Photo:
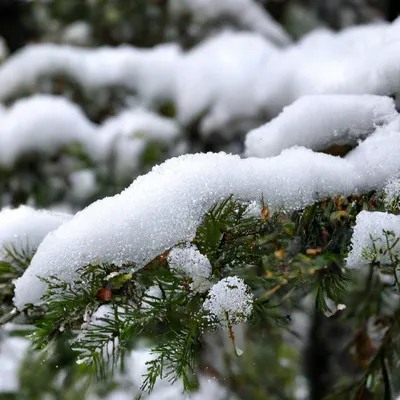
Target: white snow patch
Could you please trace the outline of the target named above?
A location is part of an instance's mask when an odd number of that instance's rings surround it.
[[[250,118],[258,115],[261,108],[265,107],[264,102],[258,102],[258,98],[255,94],[259,85],[259,76],[263,74],[265,66],[278,50],[259,35],[252,33],[235,33],[227,31],[205,41],[183,56],[182,61],[178,64],[176,90],[176,103],[178,114],[178,120],[183,124],[187,124],[204,113],[206,114],[201,124],[200,128],[202,135],[208,135],[216,130],[225,129],[227,124],[242,118]]]
[[[245,322],[251,315],[253,308],[253,297],[249,288],[242,279],[235,276],[222,279],[211,288],[206,300],[203,304],[203,309],[208,313],[207,317],[212,321],[216,319],[221,327],[227,328],[228,326],[235,325]]]
[[[72,215],[61,213],[42,210],[36,210],[30,207],[25,206],[21,206],[15,209],[4,208],[0,212],[0,261],[8,261],[6,249],[12,249],[18,253],[24,252],[30,257],[47,234],[57,228],[62,224],[72,218]]]
[[[210,278],[212,271],[211,263],[206,256],[200,253],[196,246],[192,245],[185,247],[174,247],[169,253],[167,259],[170,268],[180,272],[192,279],[190,286],[191,290],[195,293],[202,293],[208,290],[211,284],[208,278]]]
[[[351,249],[347,258],[347,267],[352,268],[356,268],[367,264],[371,261],[373,240],[374,238],[377,251],[376,256],[380,262],[384,264],[390,263],[389,254],[379,255],[379,249],[384,251],[388,248],[384,231],[389,231],[394,232],[395,236],[389,238],[390,247],[400,235],[400,216],[382,212],[375,212],[361,211],[357,216],[355,225],[351,241]],[[400,255],[400,244],[396,244],[392,250],[393,254]]]
[[[246,156],[269,157],[280,154],[282,150],[298,145],[317,150],[322,150],[334,145],[355,144],[376,130],[376,126],[385,125],[394,120],[398,116],[393,99],[384,96],[362,95],[311,95],[302,97],[291,105],[284,108],[283,112],[270,122],[248,133],[245,142],[245,152]]]
[[[9,167],[22,155],[31,152],[38,152],[52,155],[64,146],[75,143],[79,143],[88,148],[95,138],[95,125],[88,120],[79,107],[62,97],[47,95],[35,95],[17,102],[10,108],[0,113],[0,164]]]

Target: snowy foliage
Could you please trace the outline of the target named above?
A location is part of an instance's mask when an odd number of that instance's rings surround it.
[[[239,277],[229,277],[221,280],[212,287],[203,305],[204,310],[208,313],[207,316],[212,322],[215,321],[221,326],[227,328],[227,327],[245,322],[250,317],[253,306],[253,298],[249,291],[249,287]]]

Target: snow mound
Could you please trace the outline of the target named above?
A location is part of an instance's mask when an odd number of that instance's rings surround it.
[[[390,263],[389,254],[379,254],[380,250],[384,251],[388,248],[384,231],[392,231],[394,236],[388,236],[389,244],[391,247],[399,236],[400,238],[400,216],[382,212],[375,212],[361,211],[357,216],[351,241],[351,249],[347,258],[347,267],[354,268],[369,264],[373,256],[372,247],[374,242],[377,253],[377,259],[383,264]],[[400,244],[398,243],[393,247],[392,252],[400,257]]]
[[[0,211],[0,261],[8,261],[6,249],[10,249],[19,254],[24,253],[31,257],[34,251],[39,245],[47,234],[57,228],[62,224],[73,217],[67,214],[42,210],[36,210],[30,207],[25,206],[21,206],[15,209],[10,209],[6,208]]]
[[[362,95],[312,95],[302,97],[291,105],[284,108],[283,112],[270,122],[248,133],[245,142],[245,152],[246,156],[269,157],[280,154],[282,150],[298,145],[317,150],[323,150],[333,145],[355,144],[375,131],[376,126],[386,125],[398,116],[393,99],[384,96]]]

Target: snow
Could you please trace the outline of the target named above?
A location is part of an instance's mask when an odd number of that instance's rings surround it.
[[[149,107],[164,101],[174,102],[180,124],[188,125],[201,116],[200,131],[205,137],[218,130],[228,136],[233,134],[232,127],[251,119],[253,124],[259,119],[278,115],[284,107],[305,95],[316,94],[362,94],[391,95],[400,91],[399,43],[400,19],[390,24],[375,24],[349,28],[337,33],[322,29],[312,32],[297,43],[283,49],[277,47],[260,33],[225,31],[212,37],[185,53],[175,44],[165,44],[149,49],[143,49],[127,46],[87,49],[65,45],[41,44],[28,46],[6,60],[0,67],[0,102],[10,99],[24,89],[34,88],[40,78],[60,75],[70,77],[86,90],[114,87],[123,87],[136,94],[139,104]],[[190,6],[216,10],[235,9],[243,18],[249,10],[242,5],[254,2],[248,0],[222,1],[196,0]]]
[[[248,30],[261,34],[271,41],[281,46],[285,46],[291,43],[291,38],[284,30],[269,14],[260,4],[253,0],[171,0],[170,8],[173,14],[177,14],[189,11],[195,22],[200,25],[213,20],[216,21],[226,18],[230,18],[242,27]]]
[[[351,249],[347,258],[347,268],[357,268],[370,263],[372,255],[372,248],[373,242],[371,238],[375,239],[375,244],[377,252],[376,256],[379,261],[384,264],[391,263],[388,254],[379,254],[380,250],[385,251],[388,247],[386,243],[386,239],[383,231],[389,231],[394,232],[395,236],[389,238],[390,247],[395,242],[396,238],[400,237],[400,216],[382,212],[375,212],[361,211],[357,216],[351,241]],[[400,257],[400,245],[398,242],[392,250],[392,253]]]
[[[376,126],[385,125],[398,117],[394,101],[388,97],[368,95],[312,95],[302,97],[291,105],[284,108],[281,114],[270,122],[248,133],[245,140],[246,156],[269,157],[280,154],[282,150],[298,145],[317,150],[324,150],[333,145],[355,144],[375,131]]]
[[[44,154],[52,155],[66,146],[76,143],[81,144],[84,150],[98,163],[107,163],[113,153],[117,161],[116,172],[120,174],[131,174],[138,165],[141,156],[149,141],[167,144],[176,141],[181,134],[180,128],[176,122],[171,119],[162,117],[143,108],[130,109],[122,110],[120,114],[109,118],[101,125],[97,125],[88,120],[80,108],[65,98],[51,95],[35,95],[18,101],[11,108],[0,108],[0,166],[11,168],[21,156],[35,151]],[[71,177],[73,184],[78,183],[77,179],[85,179],[85,189],[93,183],[88,173],[82,173],[79,178],[77,174]]]
[[[239,324],[245,322],[251,315],[253,307],[253,297],[248,286],[244,282],[241,278],[234,276],[232,277],[228,277],[221,280],[211,288],[209,293],[203,305],[203,309],[207,312],[207,317],[212,323],[215,319],[221,327],[226,327]]]
[[[103,162],[108,160],[112,155],[116,163],[116,175],[130,175],[138,165],[141,155],[145,149],[149,141],[156,142],[162,144],[169,144],[177,141],[181,134],[181,130],[178,124],[172,119],[160,116],[152,112],[142,108],[123,110],[120,114],[106,120],[98,130],[96,148],[93,152],[95,157]]]
[[[18,372],[26,351],[30,345],[30,341],[27,340],[20,337],[7,337],[7,338],[0,340],[0,393],[11,393],[17,391],[19,388],[19,376]]]
[[[27,252],[28,256],[32,256],[34,251],[39,245],[47,234],[57,228],[63,223],[71,219],[73,217],[67,214],[42,210],[36,210],[30,207],[25,206],[21,206],[15,209],[4,208],[0,212],[0,261],[7,261],[7,255],[4,248],[12,248],[17,252]]]
[[[216,130],[226,128],[227,124],[242,118],[250,118],[258,115],[260,111],[265,105],[258,102],[258,98],[255,94],[259,85],[259,78],[270,59],[278,50],[259,35],[252,33],[235,33],[227,31],[207,40],[184,55],[177,68],[176,97],[177,118],[184,126],[204,113],[204,118],[200,126],[201,133],[206,136]]]
[[[21,155],[31,152],[38,152],[52,155],[65,146],[75,143],[79,143],[86,147],[94,140],[95,125],[88,121],[80,108],[62,97],[47,95],[35,95],[28,98],[20,100],[0,114],[0,166],[11,167]]]
[[[65,45],[46,44],[28,45],[6,61],[0,66],[0,101],[4,101],[24,89],[33,87],[40,77],[48,77],[60,75],[71,78],[83,87],[89,90],[114,86],[122,86],[138,93],[140,97],[146,104],[171,98],[174,84],[174,74],[180,54],[180,48],[174,44],[167,44],[158,46],[151,49],[141,49],[126,45],[115,48],[105,47],[100,47],[93,49],[87,49]]]
[[[388,181],[383,190],[384,194],[384,200],[386,207],[390,208],[392,206],[399,207],[400,193],[400,177],[396,176]]]
[[[190,289],[195,293],[202,293],[206,291],[210,288],[210,283],[208,279],[212,273],[212,267],[210,262],[206,256],[200,253],[196,246],[192,245],[184,247],[174,247],[169,253],[167,259],[170,268],[179,272],[192,279],[190,285]]]
[[[16,284],[15,303],[19,308],[28,302],[38,302],[46,286],[35,277],[55,275],[71,282],[76,276],[76,270],[87,264],[100,262],[121,265],[133,264],[135,269],[141,268],[160,254],[179,243],[190,242],[195,236],[197,228],[206,212],[217,202],[225,199],[232,194],[235,198],[246,201],[259,201],[262,197],[269,208],[283,207],[287,209],[298,209],[329,196],[352,194],[382,188],[385,182],[400,172],[400,135],[397,120],[387,126],[380,128],[343,159],[300,147],[283,151],[279,156],[263,159],[250,158],[246,159],[224,153],[187,155],[171,159],[159,166],[154,167],[151,172],[136,179],[131,186],[118,195],[95,202],[85,209],[43,241],[29,268]]]

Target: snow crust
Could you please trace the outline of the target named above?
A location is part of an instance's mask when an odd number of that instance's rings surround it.
[[[63,213],[41,210],[36,210],[27,206],[21,206],[15,209],[4,208],[0,212],[0,261],[7,261],[8,259],[5,248],[12,248],[19,253],[22,251],[32,257],[34,251],[39,245],[47,234],[57,228],[62,224],[72,218],[73,216]]]
[[[387,246],[386,239],[383,231],[389,231],[394,232],[395,236],[388,238],[390,247],[400,235],[400,216],[382,212],[375,212],[361,211],[357,216],[351,241],[351,249],[347,258],[347,267],[352,268],[356,268],[368,264],[371,260],[371,254],[373,242],[371,237],[375,240],[375,244],[378,254],[376,255],[381,263],[390,263],[389,255],[380,255],[378,250],[387,250]],[[392,253],[400,256],[400,246],[398,243],[392,248]]]
[[[312,95],[302,97],[291,105],[284,108],[281,114],[270,122],[248,133],[245,142],[245,152],[246,156],[269,157],[280,154],[282,150],[298,145],[317,150],[322,150],[334,145],[340,145],[347,144],[354,145],[375,131],[376,127],[388,124],[398,116],[394,101],[388,97],[383,96],[363,95]]]
[[[226,328],[230,326],[245,322],[251,315],[253,307],[253,297],[249,288],[242,279],[235,276],[222,279],[211,288],[207,298],[203,304],[203,309],[208,313],[207,317],[212,321],[217,320],[219,325]]]

